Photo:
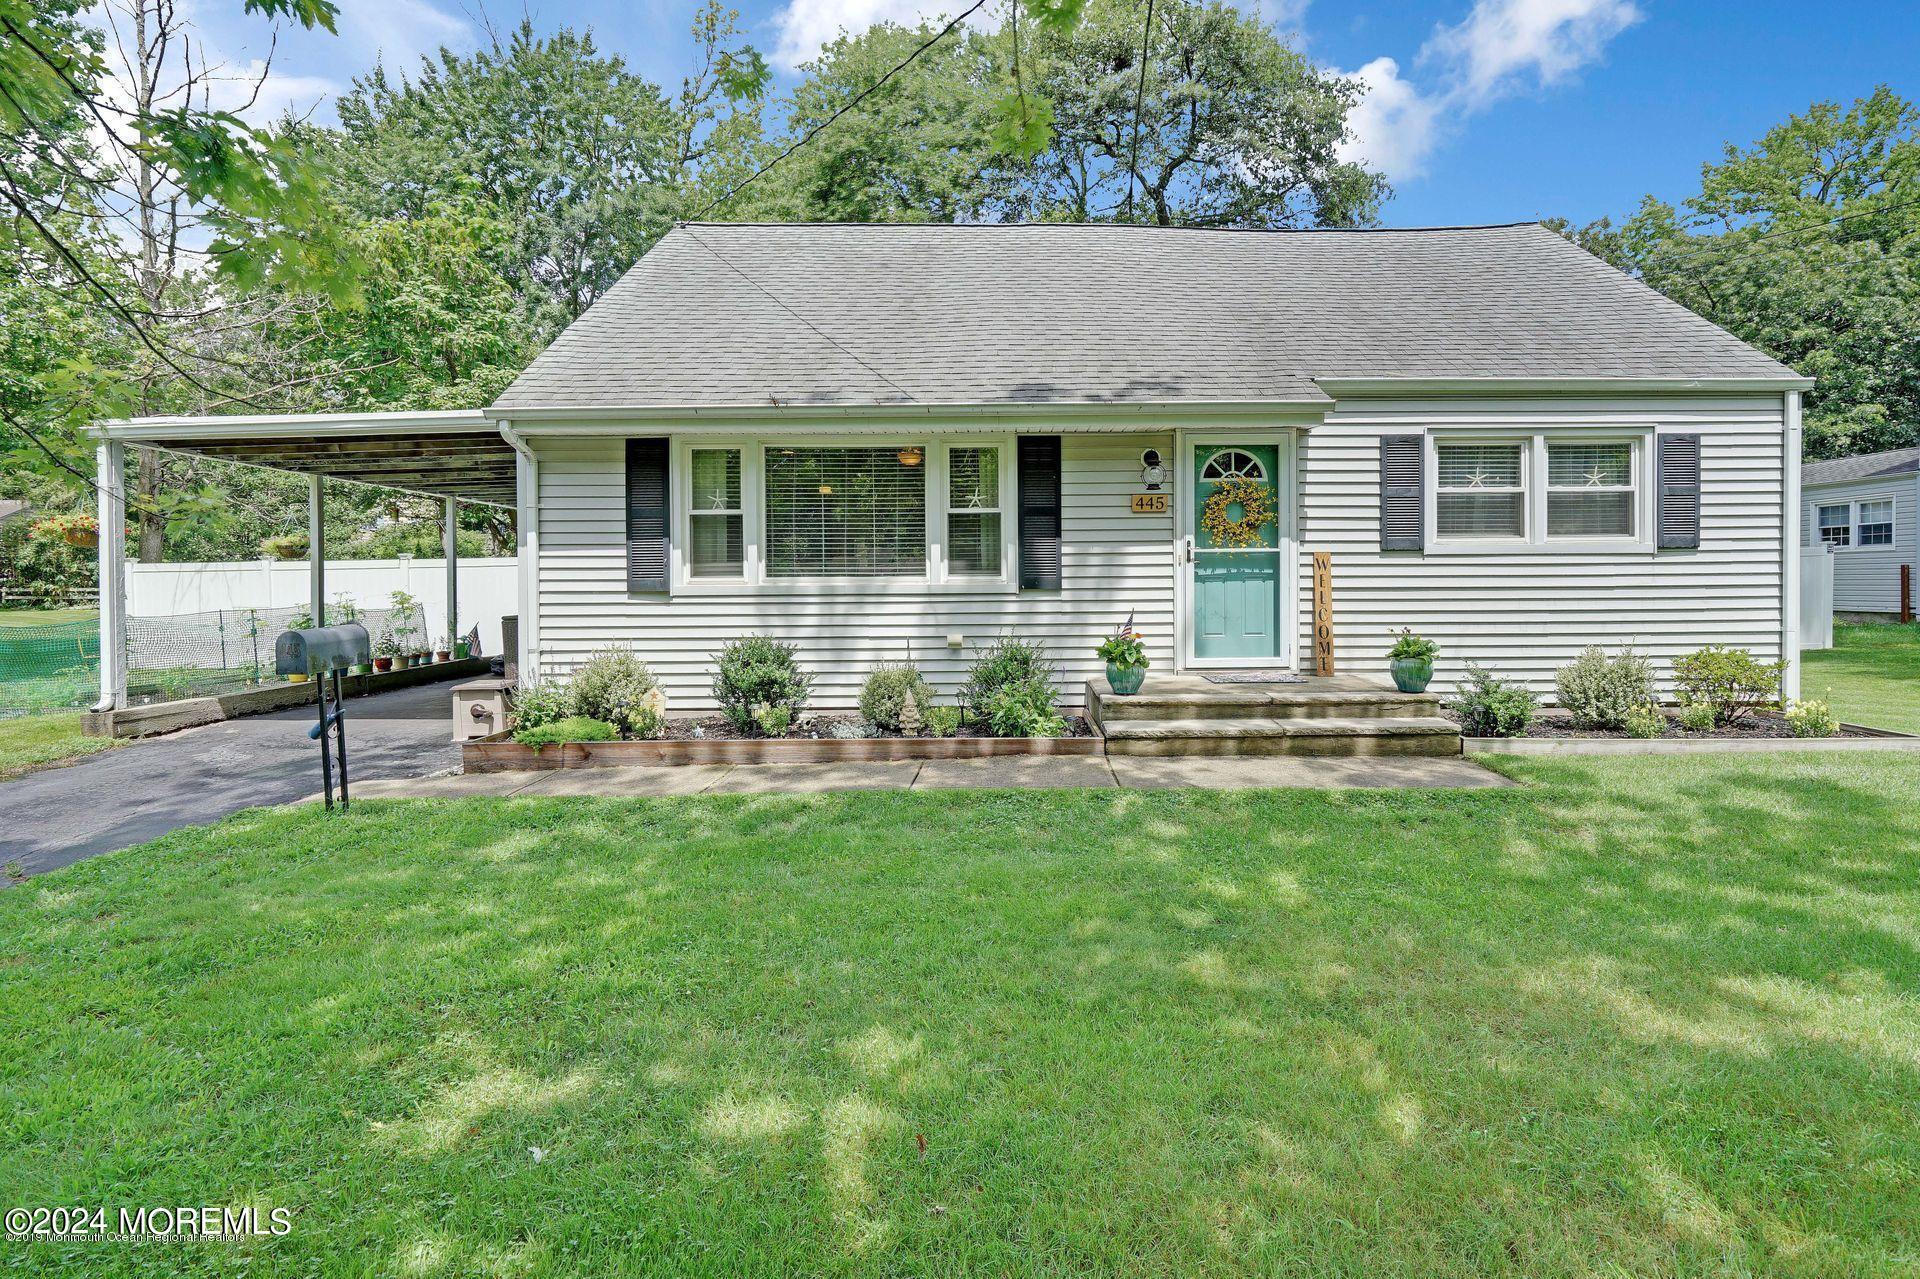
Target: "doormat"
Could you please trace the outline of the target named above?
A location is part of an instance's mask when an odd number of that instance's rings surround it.
[[[1281,672],[1247,671],[1207,673],[1202,677],[1212,684],[1299,684],[1307,682],[1305,677],[1297,674]]]

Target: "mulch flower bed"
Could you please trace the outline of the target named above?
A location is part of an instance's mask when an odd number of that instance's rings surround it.
[[[1792,739],[1794,735],[1784,717],[1776,712],[1756,712],[1734,725],[1701,732],[1692,731],[1682,727],[1673,713],[1666,714],[1667,728],[1660,738],[1647,740],[1721,740]],[[1549,710],[1542,712],[1525,735],[1534,738],[1631,739],[1632,735],[1622,730],[1611,730],[1576,728],[1564,714]],[[1835,736],[1845,738],[1872,738],[1880,735],[1864,730],[1843,726]],[[1442,712],[1457,724],[1462,718],[1449,709]]]
[[[841,740],[912,737],[916,739],[937,740],[925,732],[910,735],[868,724],[853,716],[815,715],[804,719],[779,740]],[[655,740],[774,740],[759,732],[742,733],[723,717],[713,716],[697,719],[669,719],[665,734]],[[1092,737],[1092,729],[1084,717],[1066,716],[1067,737]],[[951,738],[990,738],[994,735],[975,725],[963,724]]]

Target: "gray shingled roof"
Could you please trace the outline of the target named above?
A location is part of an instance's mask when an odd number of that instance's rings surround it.
[[[1802,468],[1802,484],[1821,484],[1910,474],[1920,470],[1920,448],[1907,448],[1871,454],[1807,463]]]
[[[1325,401],[1313,379],[1347,377],[1793,378],[1792,371],[1536,224],[1422,230],[1247,232],[1094,225],[847,225],[691,224],[674,229],[518,377],[495,409],[796,405]]]

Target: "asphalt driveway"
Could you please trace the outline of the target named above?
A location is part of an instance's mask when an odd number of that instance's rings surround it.
[[[82,858],[146,842],[181,826],[208,824],[243,808],[284,803],[316,794],[321,788],[318,746],[305,736],[316,714],[311,706],[244,718],[141,741],[61,767],[42,770],[0,784],[0,860],[11,873],[31,875],[62,867]],[[353,779],[418,777],[457,766],[458,752],[451,739],[451,680],[353,699],[347,703],[349,766]]]

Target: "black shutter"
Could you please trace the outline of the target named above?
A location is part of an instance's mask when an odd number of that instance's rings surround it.
[[[1061,585],[1061,438],[1056,436],[1022,436],[1017,440],[1020,565],[1019,586],[1024,589],[1059,589]]]
[[[664,438],[639,438],[626,441],[627,545],[628,590],[639,592],[656,592],[669,590],[670,499],[668,450],[669,442]]]
[[[1658,548],[1699,548],[1701,489],[1700,435],[1696,434],[1663,434],[1658,437]]]
[[[1424,546],[1424,438],[1420,434],[1381,436],[1380,441],[1380,546],[1382,550],[1422,550]]]

